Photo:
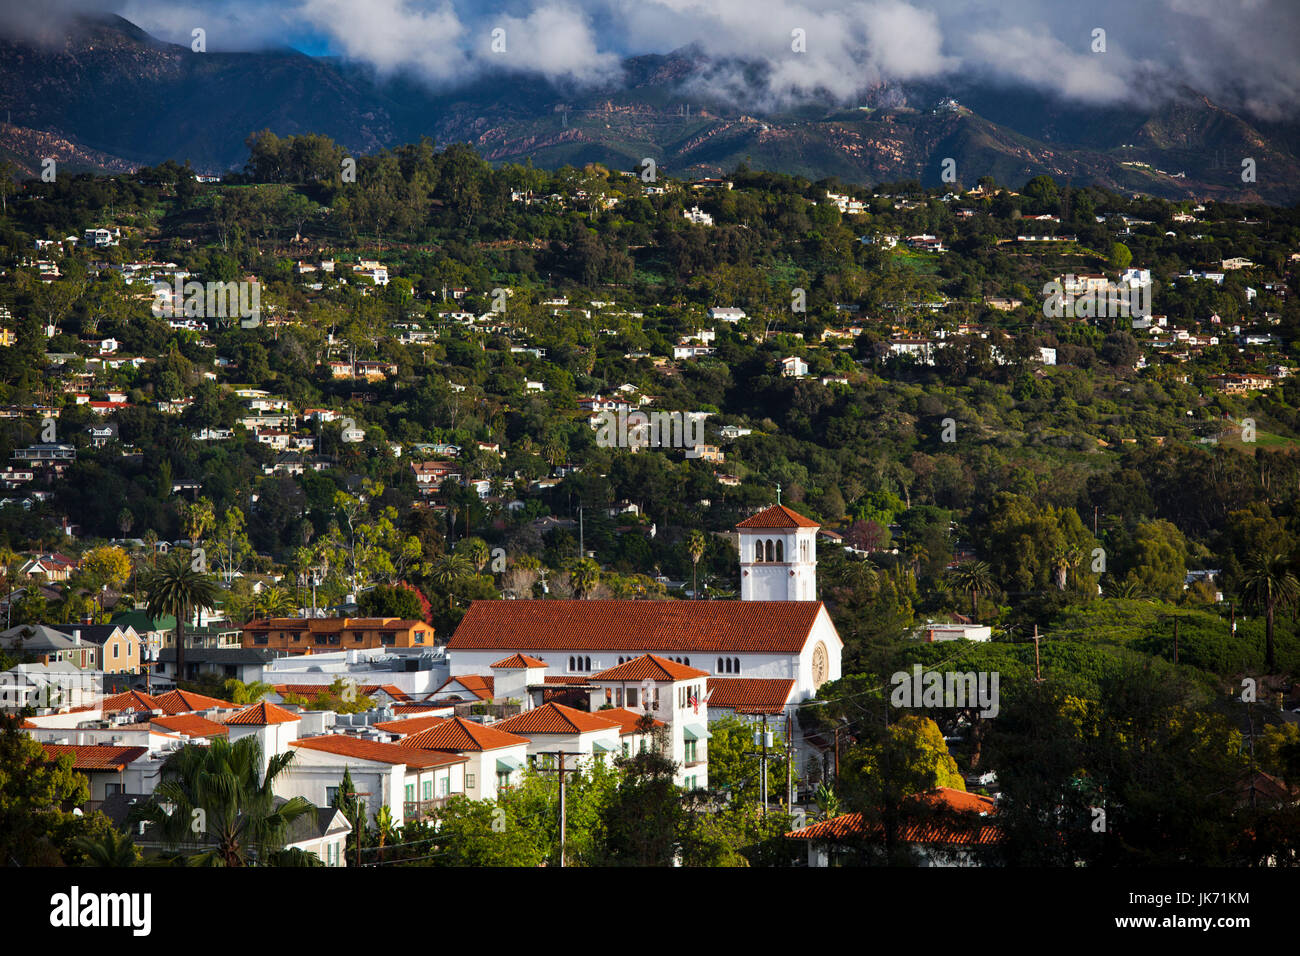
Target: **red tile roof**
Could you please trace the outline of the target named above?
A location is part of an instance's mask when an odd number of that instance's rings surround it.
[[[392,709],[395,714],[424,714],[434,711],[438,711],[450,709],[453,702],[449,700],[444,702],[428,703],[398,704],[393,704]]]
[[[457,752],[478,752],[529,743],[528,739],[520,736],[462,718],[448,718],[416,734],[406,737],[399,742],[400,746],[422,749]]]
[[[754,652],[795,654],[801,651],[823,605],[817,601],[535,600],[474,600],[447,645],[450,650],[492,649],[499,650],[591,650],[668,653]]]
[[[517,653],[490,665],[491,669],[506,668],[530,668],[547,667],[546,662],[524,654]]]
[[[909,798],[912,803],[925,803],[930,810],[938,812],[939,816],[931,820],[920,820],[905,827],[899,835],[903,841],[915,843],[973,845],[989,845],[998,842],[1000,835],[998,827],[991,822],[979,823],[997,810],[994,801],[987,797],[949,788],[938,789]],[[788,838],[831,842],[850,837],[880,832],[880,823],[865,823],[861,813],[853,813],[840,816],[787,833]]]
[[[183,734],[193,737],[211,737],[228,735],[228,728],[223,724],[208,719],[198,714],[189,713],[155,718],[151,722],[153,726],[162,728],[177,734]]]
[[[598,710],[595,715],[620,722],[620,735],[627,735],[642,732],[637,729],[637,725],[645,715],[644,712],[633,711],[626,708],[613,708]],[[656,719],[652,722],[654,727],[662,727],[666,726],[664,721]]]
[[[254,725],[263,726],[300,720],[298,715],[267,701],[262,701],[224,719],[226,724],[239,725]]]
[[[405,718],[400,720],[378,722],[373,725],[376,729],[389,733],[393,733],[401,735],[413,735],[443,722],[449,718],[445,716],[436,716],[430,715]]]
[[[132,762],[148,752],[147,747],[106,745],[64,745],[46,743],[42,745],[51,761],[56,760],[64,755],[71,755],[74,761],[73,768],[80,771],[91,770],[107,770],[120,771]]]
[[[225,709],[232,709],[238,706],[232,702],[186,691],[176,689],[154,698],[158,705],[167,715],[174,715],[188,713],[216,708]]]
[[[819,524],[782,505],[774,505],[738,523],[736,528],[757,529],[820,528]]]
[[[654,681],[674,681],[689,680],[708,676],[708,672],[684,665],[671,660],[651,654],[646,654],[592,675],[592,680],[640,681],[648,679]]]
[[[554,685],[583,685],[589,683],[589,678],[584,676],[558,675],[544,675],[544,683]]]
[[[494,729],[520,735],[541,734],[568,734],[592,732],[622,726],[621,721],[569,707],[552,702],[494,724]]]
[[[464,756],[401,746],[395,744],[336,734],[297,739],[291,742],[291,746],[359,759],[423,769],[468,761]]]
[[[494,694],[494,675],[463,674],[458,676],[448,678],[434,693],[439,693],[453,684],[457,684],[466,691],[475,695],[481,699],[491,699]]]
[[[795,681],[790,679],[739,678],[711,677],[708,681],[708,707],[713,708],[727,708],[746,714],[781,713],[793,693]]]
[[[364,684],[359,686],[359,691],[365,695],[370,695],[382,691],[395,701],[401,700],[408,701],[412,699],[409,694],[392,684]]]
[[[101,703],[101,709],[105,714],[123,712],[147,712],[157,709],[163,709],[155,697],[136,691],[129,691],[106,697]]]

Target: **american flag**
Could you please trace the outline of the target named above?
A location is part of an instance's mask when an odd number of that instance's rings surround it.
[[[695,714],[698,714],[699,706],[699,702],[696,693],[692,690],[689,700]]]

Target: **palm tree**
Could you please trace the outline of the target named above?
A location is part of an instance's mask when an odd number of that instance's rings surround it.
[[[977,623],[978,611],[978,596],[993,592],[993,583],[991,567],[986,561],[968,561],[949,571],[950,582],[956,589],[970,593],[972,614],[972,621]]]
[[[685,543],[686,550],[692,560],[693,567],[692,572],[692,597],[698,597],[696,579],[698,564],[706,549],[707,541],[703,533],[698,529],[693,529],[686,534]]]
[[[235,678],[229,678],[224,684],[228,698],[233,703],[239,705],[250,705],[256,703],[275,689],[271,684],[261,681],[253,681],[245,683]]]
[[[824,781],[819,784],[814,795],[814,799],[819,809],[819,820],[824,821],[841,815],[841,806],[838,797],[833,788]]]
[[[217,588],[214,578],[209,574],[196,570],[188,554],[177,551],[168,554],[161,565],[146,574],[143,584],[148,593],[146,610],[154,618],[170,615],[176,619],[177,682],[184,678],[185,623],[193,610],[211,606],[216,602]]]
[[[453,606],[453,600],[452,587],[470,573],[470,566],[463,554],[444,554],[439,560],[434,563],[430,571],[430,578],[438,585],[448,591],[449,611]]]
[[[850,588],[855,591],[867,591],[876,586],[879,578],[878,568],[870,560],[847,560],[840,571],[839,578],[841,586]]]
[[[570,578],[575,591],[582,598],[586,598],[599,582],[600,578],[600,567],[592,558],[584,558],[574,564]]]
[[[294,599],[287,589],[277,586],[272,586],[265,589],[254,598],[254,612],[255,616],[267,618],[290,616],[296,609]]]
[[[135,866],[138,860],[138,853],[134,844],[129,837],[117,830],[111,828],[101,834],[77,838],[73,844],[87,856],[85,866],[118,868]]]
[[[1108,597],[1114,599],[1120,599],[1139,600],[1148,597],[1145,589],[1139,580],[1131,576],[1121,579],[1110,577],[1103,586],[1103,593]]]
[[[188,745],[171,754],[160,769],[162,778],[149,801],[138,805],[132,816],[155,823],[164,841],[171,847],[202,842],[211,846],[197,860],[211,865],[244,866],[282,848],[287,827],[302,816],[315,813],[313,804],[299,796],[278,804],[273,789],[275,780],[291,765],[296,755],[291,751],[272,755],[263,772],[263,752],[257,736],[246,736],[233,743],[226,738],[214,738],[209,746]]]
[[[461,539],[459,550],[474,568],[476,573],[481,573],[491,557],[491,552],[486,542],[477,537]]]
[[[1285,607],[1294,605],[1300,595],[1300,583],[1290,569],[1287,557],[1280,554],[1272,555],[1256,554],[1247,563],[1241,583],[1242,595],[1247,602],[1263,610],[1266,618],[1266,668],[1271,673],[1275,670],[1274,611],[1279,606]]]
[[[379,853],[379,860],[382,864],[384,857],[384,846],[388,839],[397,835],[398,829],[394,824],[394,820],[389,806],[385,804],[376,812],[375,819]]]

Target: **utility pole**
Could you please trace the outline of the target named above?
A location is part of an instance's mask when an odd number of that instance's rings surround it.
[[[1034,630],[1035,658],[1035,670],[1036,674],[1035,683],[1041,683],[1042,679],[1041,674],[1041,669],[1039,651],[1039,640],[1038,625],[1035,625]]]
[[[787,813],[792,813],[793,809],[794,790],[793,783],[793,758],[794,754],[792,720],[791,714],[787,711],[787,731],[786,744],[787,766],[787,796],[786,809]]]
[[[770,758],[768,750],[772,742],[772,735],[767,728],[767,716],[763,715],[763,730],[754,732],[754,745],[762,749],[746,753],[746,755],[758,757],[761,762],[760,791],[760,800],[763,814],[766,815],[768,800],[768,777],[767,766]]]
[[[585,542],[584,531],[583,508],[580,504],[579,509],[580,539],[579,544],[579,560],[585,557]]]
[[[580,772],[578,767],[570,768],[565,767],[565,758],[569,756],[580,757],[582,752],[568,752],[561,750],[550,752],[558,756],[558,768],[537,768],[544,772],[559,772],[559,812],[560,834],[560,867],[566,867],[566,817],[567,811],[565,778],[568,773]]]

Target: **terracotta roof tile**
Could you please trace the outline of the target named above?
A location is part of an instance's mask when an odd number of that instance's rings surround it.
[[[124,712],[149,712],[156,709],[163,709],[155,697],[136,691],[129,691],[106,697],[101,703],[101,709],[106,714]]]
[[[223,709],[232,709],[238,706],[232,702],[186,691],[176,689],[154,698],[158,705],[167,715],[174,715],[194,712],[216,708]]]
[[[706,653],[718,652],[797,653],[802,649],[823,605],[815,601],[776,601],[498,600],[474,600],[447,645],[451,651],[476,649],[569,651],[573,649],[662,653],[675,652]]]
[[[212,737],[228,735],[228,729],[224,724],[213,721],[198,714],[188,713],[154,718],[151,725],[179,734],[183,734],[193,737]]]
[[[393,733],[401,735],[413,735],[443,722],[449,718],[439,715],[429,715],[404,718],[405,719],[379,722],[372,725],[376,728],[388,733]]]
[[[74,762],[72,767],[76,770],[121,770],[134,761],[148,752],[147,747],[106,745],[64,745],[47,743],[42,745],[51,761],[55,760],[64,755],[72,755]]]
[[[993,822],[978,822],[996,812],[996,804],[988,797],[948,788],[938,789],[911,797],[910,801],[923,803],[939,815],[934,819],[922,819],[905,827],[899,835],[903,841],[914,843],[969,845],[989,845],[999,842],[1000,830]],[[865,823],[861,812],[843,815],[786,833],[788,838],[831,842],[857,836],[871,835],[880,831],[879,823]]]
[[[708,676],[708,672],[651,654],[646,654],[592,675],[593,680],[641,681],[648,679],[654,681],[674,681],[689,680]]]
[[[394,704],[392,708],[394,714],[424,714],[435,711],[440,711],[448,709],[453,702],[449,700],[444,702],[428,703],[398,704]]]
[[[517,653],[490,665],[491,669],[508,668],[530,668],[547,667],[546,662],[524,654]]]
[[[516,716],[493,724],[495,729],[514,734],[526,735],[535,734],[568,734],[592,732],[622,726],[621,721],[551,702]]]
[[[300,720],[299,715],[264,700],[224,719],[226,724],[239,725],[254,725],[263,726]]]
[[[617,721],[620,725],[620,735],[625,736],[631,734],[638,733],[637,725],[645,715],[641,712],[633,711],[626,708],[613,708],[598,710],[595,715]],[[654,727],[662,727],[666,726],[664,721],[656,719],[652,722]]]
[[[291,746],[360,759],[423,769],[467,761],[464,756],[401,746],[395,744],[343,735],[332,734],[299,739],[291,742]]]
[[[708,681],[708,707],[713,708],[724,708],[747,714],[770,714],[781,713],[793,693],[795,681],[790,679],[739,678],[711,677]]]
[[[475,695],[480,699],[490,700],[494,694],[494,675],[463,674],[458,676],[450,677],[433,693],[439,693],[453,684],[457,684],[466,691]]]
[[[782,505],[774,505],[738,523],[736,528],[759,529],[820,528],[819,524]]]
[[[445,719],[416,734],[406,737],[399,742],[400,746],[422,749],[458,752],[478,752],[529,743],[527,738],[491,727],[458,717]]]

